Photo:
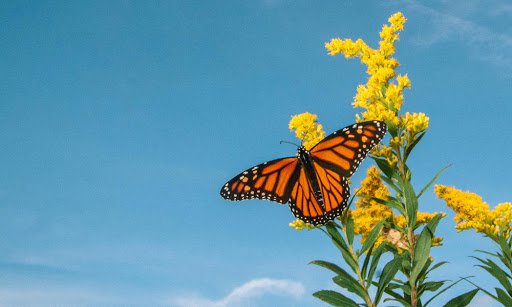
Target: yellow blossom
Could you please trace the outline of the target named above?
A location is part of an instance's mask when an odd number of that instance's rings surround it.
[[[290,223],[289,222],[289,226],[296,229],[297,230],[310,229],[314,228],[314,226],[305,222],[302,221],[298,219],[297,219]]]
[[[470,229],[475,229],[477,232],[484,233],[490,236],[509,238],[512,228],[512,203],[502,203],[497,205],[494,210],[491,210],[488,204],[484,202],[480,196],[470,192],[464,192],[454,188],[440,185],[436,185],[434,191],[440,199],[444,199],[448,207],[452,208],[456,214],[454,219],[457,224],[455,228],[459,231]]]
[[[325,133],[322,129],[322,125],[317,124],[316,121],[317,116],[307,112],[294,116],[293,116],[289,123],[289,130],[295,130],[296,135],[300,140],[304,141],[303,145],[309,150],[313,147],[325,137]]]

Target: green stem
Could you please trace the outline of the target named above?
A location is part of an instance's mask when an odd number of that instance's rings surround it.
[[[408,237],[410,257],[410,263],[413,264],[414,260],[415,253],[414,252],[415,248],[414,233],[413,227],[408,227]],[[395,151],[397,155],[399,171],[400,172],[400,176],[405,183],[406,179],[407,181],[405,171],[405,164],[402,158],[400,149],[400,145],[396,145]],[[416,282],[412,283],[409,276],[407,276],[411,287],[411,307],[417,307],[417,289]],[[409,214],[405,214],[405,218],[408,226],[409,224],[409,217],[408,219]],[[407,211],[407,206],[405,206],[405,207]]]
[[[342,227],[342,231],[347,241],[349,249],[349,252],[352,258],[356,264],[356,272],[359,284],[361,285],[364,290],[365,294],[365,300],[368,307],[376,307],[368,293],[368,289],[366,285],[365,280],[362,275],[359,265],[359,260],[354,250],[353,245],[348,242],[348,237],[346,231],[346,227]]]

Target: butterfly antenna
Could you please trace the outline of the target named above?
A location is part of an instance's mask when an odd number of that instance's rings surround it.
[[[298,147],[300,146],[292,142],[284,141],[280,141],[280,144],[286,143],[289,144],[294,145]]]

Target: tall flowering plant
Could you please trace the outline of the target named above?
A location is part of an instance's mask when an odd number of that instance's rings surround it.
[[[504,203],[498,204],[492,211],[487,203],[483,202],[482,198],[475,194],[470,192],[464,192],[452,187],[448,187],[441,185],[435,185],[435,192],[439,198],[444,200],[449,208],[453,209],[456,214],[454,219],[457,224],[455,228],[459,231],[474,229],[479,233],[483,234],[495,243],[498,249],[497,253],[491,253],[484,251],[477,251],[483,254],[488,255],[500,260],[501,265],[488,258],[484,259],[477,257],[473,257],[479,262],[478,266],[486,271],[497,280],[501,284],[502,288],[495,288],[495,295],[477,286],[476,287],[491,297],[505,306],[512,306],[512,238],[511,234],[512,228],[512,203]]]
[[[367,177],[356,191],[355,209],[348,210],[337,221],[320,228],[332,241],[339,250],[350,271],[330,262],[317,260],[311,263],[327,268],[336,274],[332,281],[363,301],[357,302],[344,294],[329,290],[318,291],[313,295],[334,306],[377,306],[380,302],[393,301],[404,306],[427,306],[440,294],[453,285],[445,285],[446,281],[432,281],[427,279],[428,274],[447,262],[440,262],[435,264],[430,256],[431,247],[441,245],[442,237],[435,237],[435,230],[444,213],[419,212],[419,199],[440,174],[442,170],[419,192],[414,189],[412,183],[412,172],[406,163],[416,146],[424,136],[429,125],[429,118],[422,113],[401,112],[404,102],[403,90],[411,86],[408,76],[396,73],[399,63],[393,56],[396,42],[406,20],[400,12],[388,18],[389,24],[384,25],[380,34],[379,49],[373,49],[360,39],[353,41],[349,39],[333,39],[325,45],[331,55],[344,54],[346,58],[358,58],[367,66],[368,82],[358,87],[353,103],[355,108],[362,108],[362,112],[356,115],[356,121],[380,120],[386,122],[390,136],[387,143],[382,142],[372,150],[371,155],[377,165],[367,169]],[[290,127],[305,144],[310,149],[324,137],[321,125],[317,124],[315,115],[306,113],[292,117]],[[465,306],[477,292],[472,291],[451,300],[444,306]],[[391,253],[393,259],[384,265],[378,279],[375,273],[380,266],[381,256],[387,252]],[[314,228],[297,219],[289,225],[299,230]],[[433,293],[426,302],[422,297],[429,292]],[[354,240],[358,235],[360,246],[358,250]]]

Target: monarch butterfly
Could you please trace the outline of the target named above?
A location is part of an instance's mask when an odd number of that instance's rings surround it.
[[[291,211],[296,218],[316,226],[324,224],[342,214],[347,205],[350,192],[347,180],[355,171],[370,150],[381,141],[385,134],[387,128],[385,123],[381,121],[369,121],[352,125],[339,130],[323,139],[308,152],[303,145],[298,147],[297,157],[290,157],[273,160],[253,167],[236,176],[225,184],[220,191],[220,195],[227,200],[236,201],[256,198],[265,199],[282,204],[288,203]]]

